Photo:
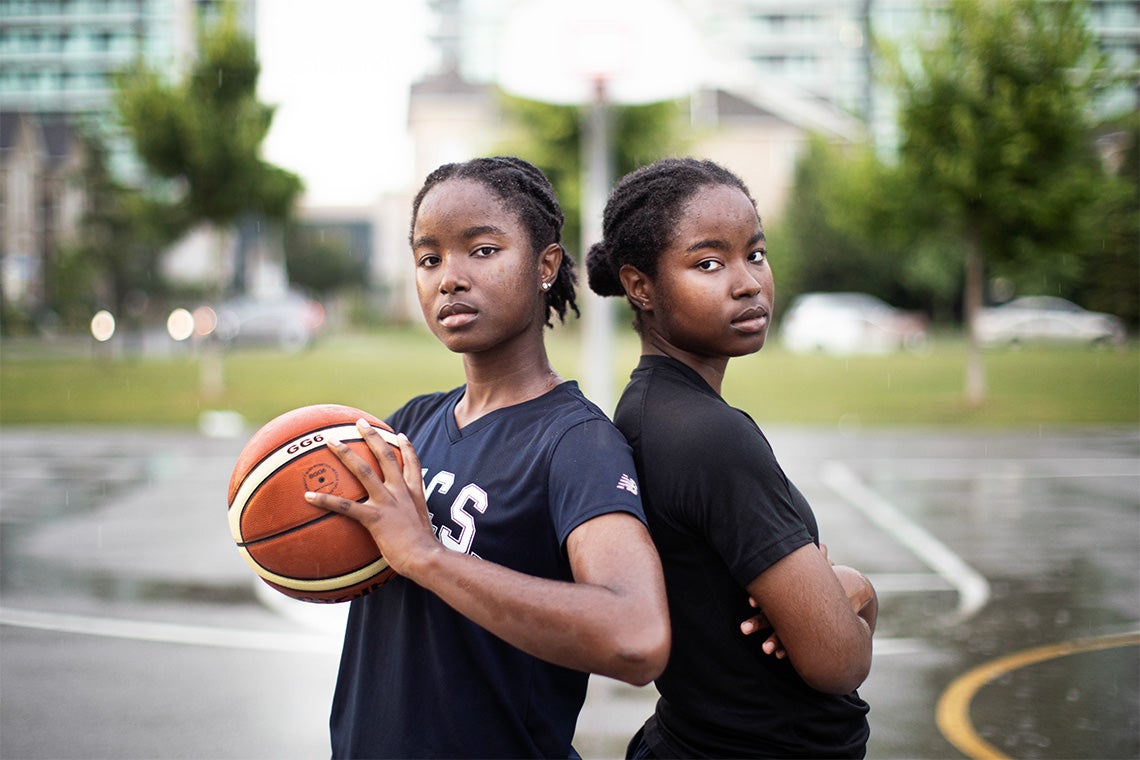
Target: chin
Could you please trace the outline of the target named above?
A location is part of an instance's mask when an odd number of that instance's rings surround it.
[[[733,357],[739,357],[748,356],[759,352],[765,346],[765,341],[762,339],[752,341],[739,343],[732,352],[727,355]]]

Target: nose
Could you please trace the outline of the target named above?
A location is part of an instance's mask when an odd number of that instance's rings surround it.
[[[732,293],[734,298],[750,298],[762,291],[763,287],[762,275],[745,266],[740,266],[737,271],[733,281],[733,288]]]
[[[439,271],[440,276],[439,287],[441,294],[447,294],[469,290],[470,284],[463,266],[464,257],[445,255],[440,258]]]

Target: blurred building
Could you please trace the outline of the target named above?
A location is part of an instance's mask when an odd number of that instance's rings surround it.
[[[45,286],[43,273],[60,245],[75,231],[84,202],[81,190],[70,180],[81,159],[80,149],[75,132],[65,114],[51,113],[36,114],[0,111],[0,261],[0,296],[4,302],[42,302]]]
[[[83,197],[72,175],[80,162],[79,129],[97,129],[109,143],[113,169],[128,176],[136,167],[128,147],[112,130],[111,114],[114,73],[139,58],[158,69],[173,72],[188,64],[195,52],[197,19],[218,12],[221,0],[0,0],[0,259],[0,278],[4,303],[21,304],[35,312],[42,303],[44,273],[59,243],[72,235],[82,213]],[[242,20],[252,29],[253,3],[242,6]]]
[[[895,142],[895,106],[893,94],[882,83],[872,39],[906,46],[935,30],[930,21],[948,0],[699,0],[671,0],[688,14],[702,42],[703,54],[716,62],[705,71],[706,87],[723,87],[723,77],[738,81],[741,75],[734,64],[745,63],[759,90],[770,90],[769,100],[780,99],[794,111],[803,101],[833,108],[864,123],[877,143],[892,148]],[[435,40],[445,63],[455,62],[464,77],[476,82],[494,81],[499,34],[520,0],[430,0],[440,20]],[[1090,25],[1112,67],[1128,78],[1101,99],[1102,114],[1109,115],[1140,109],[1140,4],[1132,0],[1089,0]]]

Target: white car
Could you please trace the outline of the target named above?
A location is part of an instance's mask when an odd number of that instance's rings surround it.
[[[1027,296],[1014,299],[999,306],[981,309],[976,320],[975,330],[980,344],[987,347],[1012,346],[1030,343],[1062,343],[1096,345],[1118,345],[1124,341],[1126,333],[1123,321],[1114,315],[1087,310],[1065,299],[1049,296]]]
[[[902,349],[918,353],[927,347],[926,319],[922,315],[901,310],[872,295],[852,292],[816,292],[802,294],[795,298],[781,320],[780,337],[784,347],[795,353],[822,352],[838,356],[866,354],[888,354]]]
[[[257,297],[249,295],[236,297],[220,305],[217,310],[216,337],[227,345],[260,345],[271,346],[289,353],[294,353],[307,348],[323,324],[325,314],[322,304],[295,291],[289,291],[278,295]]]

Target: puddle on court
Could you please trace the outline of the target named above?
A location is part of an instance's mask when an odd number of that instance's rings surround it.
[[[105,454],[80,456],[71,459],[6,452],[2,463],[3,493],[0,514],[0,591],[6,595],[81,596],[104,601],[179,601],[233,604],[253,602],[254,595],[248,586],[125,577],[113,572],[77,567],[29,554],[26,547],[30,537],[50,524],[86,516],[148,483],[164,480],[177,470],[176,458],[166,453],[145,454],[107,450]]]

